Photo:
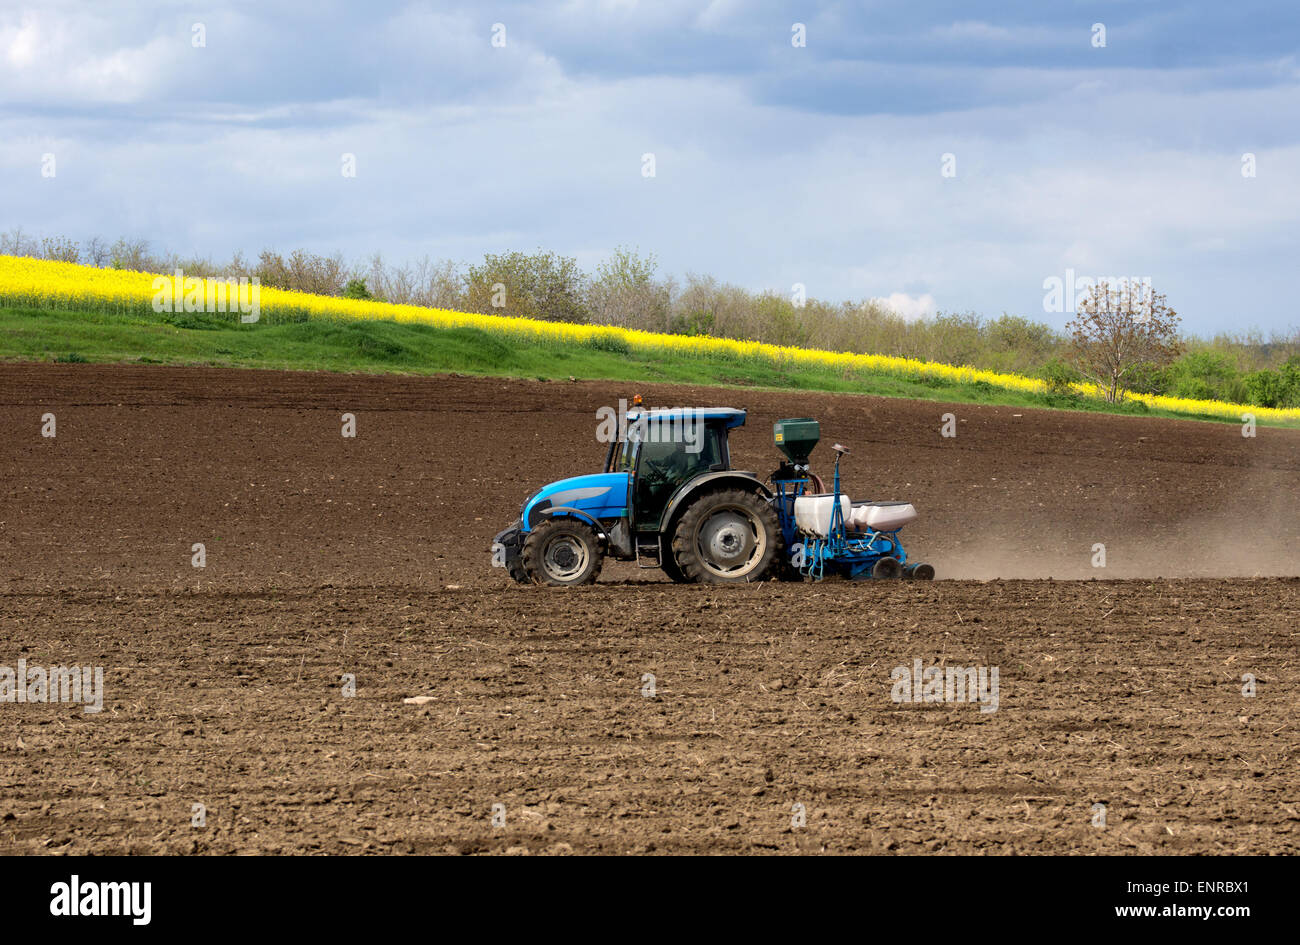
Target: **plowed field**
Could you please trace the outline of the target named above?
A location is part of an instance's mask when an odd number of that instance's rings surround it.
[[[816,394],[664,387],[643,389],[654,404],[746,406],[750,421],[732,436],[733,461],[764,475],[775,467],[770,422],[795,415],[821,419],[823,473],[832,441],[854,447],[843,469],[854,498],[910,499],[922,514],[903,534],[911,555],[935,564],[938,582],[708,587],[670,585],[657,571],[610,563],[597,586],[566,591],[517,586],[489,565],[488,543],[538,484],[600,466],[595,411],[635,392],[607,383],[348,376],[155,366],[0,365],[0,693],[4,667],[103,666],[103,712],[86,714],[79,705],[0,702],[0,852],[713,852],[1298,853],[1297,720],[1300,716],[1300,431],[1201,423]],[[893,673],[922,666],[998,668],[997,709],[963,702],[896,702]],[[957,437],[941,437],[942,414],[956,415]],[[357,436],[342,437],[343,414],[353,414]]]

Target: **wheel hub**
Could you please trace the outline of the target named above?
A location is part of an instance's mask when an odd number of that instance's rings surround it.
[[[700,527],[698,544],[703,562],[712,569],[720,573],[733,572],[744,567],[754,558],[756,550],[760,550],[758,537],[754,526],[747,516],[733,509],[724,509],[716,512],[704,521]]]
[[[557,537],[547,546],[544,558],[545,567],[552,577],[562,580],[569,578],[581,572],[586,566],[587,552],[583,543],[567,535]]]

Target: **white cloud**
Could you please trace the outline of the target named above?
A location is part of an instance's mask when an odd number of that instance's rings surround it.
[[[908,321],[913,321],[928,317],[934,314],[937,308],[934,297],[928,293],[916,297],[900,292],[895,292],[886,297],[876,298],[872,300],[895,313]]]
[[[1040,43],[1053,34],[1045,30],[1031,27],[1021,28],[1010,28],[981,21],[958,21],[944,26],[935,27],[932,31],[932,35],[945,40],[953,40],[962,42],[995,43]]]
[[[51,9],[13,11],[0,15],[0,99],[12,103],[49,103],[134,102],[165,87],[167,76],[177,70],[189,45],[189,34],[170,36],[159,26],[144,30],[144,38],[123,23],[94,11],[66,13]]]
[[[40,44],[40,35],[35,16],[30,13],[25,13],[16,25],[11,23],[0,28],[0,49],[4,53],[3,58],[9,67],[15,69],[23,69],[32,65],[36,60]]]
[[[1244,317],[1284,325],[1290,292],[1278,287],[1299,246],[1300,150],[1294,126],[1276,119],[1300,109],[1300,90],[1285,81],[1262,88],[1255,75],[1225,70],[1227,88],[1214,88],[1212,70],[979,68],[942,73],[940,84],[979,78],[977,104],[922,114],[804,109],[757,102],[748,75],[717,73],[611,74],[577,68],[520,9],[487,16],[416,3],[349,20],[346,10],[308,35],[295,35],[269,12],[249,7],[239,21],[208,16],[207,49],[190,48],[189,14],[128,11],[119,19],[53,1],[37,13],[0,13],[0,181],[5,220],[40,235],[147,237],[163,248],[218,256],[267,247],[477,259],[483,252],[542,247],[586,260],[620,244],[656,253],[665,274],[704,273],[747,287],[807,284],[809,295],[828,300],[876,298],[910,319],[945,309],[1042,315],[1042,281],[1065,272],[1148,274],[1197,331]],[[571,21],[619,52],[675,16],[689,34],[699,7],[573,0]],[[786,24],[762,41],[811,70],[788,81],[840,75],[816,72],[816,57],[786,55]],[[903,88],[947,65],[916,61],[888,67]],[[490,48],[490,25],[500,17],[509,25],[509,47]],[[58,178],[39,178],[41,153],[57,153]],[[340,152],[357,154],[358,178],[339,175]],[[1240,154],[1257,154],[1259,177],[1241,178]],[[641,177],[641,154],[656,154],[657,177]],[[940,159],[954,152],[958,177],[941,177]],[[957,24],[969,36],[984,25]]]

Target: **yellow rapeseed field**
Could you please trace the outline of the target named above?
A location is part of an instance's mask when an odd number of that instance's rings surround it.
[[[899,357],[797,348],[728,339],[656,333],[605,326],[584,325],[480,314],[306,294],[263,287],[260,291],[260,317],[266,323],[317,318],[383,319],[442,327],[473,327],[492,334],[560,344],[599,344],[602,340],[629,350],[662,356],[772,362],[781,365],[831,368],[843,372],[862,372],[937,378],[962,383],[986,382],[997,387],[1026,392],[1044,392],[1045,384],[1038,379]],[[0,255],[0,305],[21,305],[45,308],[153,314],[159,275]],[[1165,410],[1240,419],[1245,412],[1261,419],[1300,420],[1300,409],[1259,407],[1215,401],[1193,400],[1153,395],[1129,394],[1134,399]],[[1095,385],[1087,384],[1076,386],[1086,396],[1101,396]]]

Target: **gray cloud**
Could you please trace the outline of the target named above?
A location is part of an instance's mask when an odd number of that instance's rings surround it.
[[[621,243],[656,252],[669,272],[704,271],[754,288],[802,284],[821,297],[931,296],[940,308],[1041,316],[1042,279],[1064,271],[1152,275],[1195,329],[1291,324],[1290,295],[1277,274],[1295,253],[1300,205],[1300,149],[1292,116],[1300,103],[1293,25],[1224,15],[1219,7],[1175,15],[1128,4],[999,6],[996,21],[953,2],[924,17],[904,5],[571,2],[545,6],[254,4],[200,11],[150,3],[114,10],[59,3],[0,11],[0,225],[71,237],[139,235],[175,251],[216,255],[271,247],[470,259],[489,251],[543,246],[591,262]],[[1109,21],[1108,49],[1092,50],[1086,42],[1094,18]],[[1243,180],[1239,165],[1246,150],[1258,154],[1259,177]],[[790,23],[808,24],[809,48],[790,47]],[[492,23],[506,23],[507,48],[490,46]],[[57,156],[58,177],[40,178],[42,154]],[[357,155],[356,179],[339,174],[343,153]],[[194,20],[207,27],[206,48],[190,45]],[[956,155],[957,178],[939,175],[944,153]],[[656,155],[657,177],[641,177],[641,155]]]

